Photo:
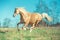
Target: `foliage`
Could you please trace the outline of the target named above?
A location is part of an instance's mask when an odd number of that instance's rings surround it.
[[[35,12],[43,13],[44,12],[48,13],[48,15],[50,15],[53,19],[51,23],[49,24],[53,24],[60,23],[60,21],[58,20],[60,20],[59,16],[60,18],[60,13],[59,15],[60,11],[57,9],[60,8],[59,3],[60,5],[59,0],[48,0],[50,1],[46,0],[39,0],[38,5],[37,3]]]
[[[5,18],[3,24],[4,27],[9,27],[11,20],[9,18]]]

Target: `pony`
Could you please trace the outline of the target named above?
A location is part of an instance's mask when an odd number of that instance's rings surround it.
[[[30,28],[30,33],[35,26],[36,25],[44,18],[45,18],[50,22],[52,20],[50,16],[49,17],[47,13],[41,13],[43,14],[33,12],[33,13],[28,12],[24,9],[26,8],[20,7],[22,8],[15,8],[15,10],[13,16],[14,17],[19,14],[20,16],[20,21],[17,25],[17,28],[19,31],[18,26],[18,25],[24,23],[24,25],[23,29],[26,30],[26,29],[28,25],[29,24],[33,26]]]

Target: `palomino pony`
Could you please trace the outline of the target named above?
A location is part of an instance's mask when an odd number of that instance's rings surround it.
[[[34,13],[30,14],[32,13],[26,11],[25,9],[21,7],[22,8],[15,8],[14,15],[13,14],[14,17],[18,14],[21,16],[20,21],[17,25],[17,28],[19,31],[18,26],[19,24],[24,23],[24,28],[22,29],[26,30],[26,28],[28,25],[29,24],[33,25],[32,26],[30,29],[30,33],[35,26],[36,25],[43,19],[41,18],[45,18],[49,21],[51,21],[52,20],[50,16],[49,17],[47,13],[38,14],[40,13]]]

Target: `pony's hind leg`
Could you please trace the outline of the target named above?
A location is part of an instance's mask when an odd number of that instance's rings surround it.
[[[31,28],[30,29],[30,33],[32,31],[35,26],[35,22]]]
[[[37,22],[36,20],[35,26],[38,27],[39,25],[40,20],[38,20]]]

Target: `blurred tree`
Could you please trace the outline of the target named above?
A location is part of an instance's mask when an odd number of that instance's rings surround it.
[[[46,23],[49,24],[53,24],[57,23],[57,19],[55,19],[59,17],[58,16],[57,11],[58,13],[57,8],[57,0],[51,0],[47,6],[46,1],[42,0],[39,0],[38,5],[37,3],[35,12],[43,13],[44,12],[48,13],[48,15],[50,15],[53,19],[54,20],[50,23]],[[46,20],[45,22],[47,22]]]
[[[43,12],[42,8],[43,10],[43,1],[41,0],[39,0],[38,5],[37,3],[35,12],[43,13],[41,12]]]
[[[1,26],[1,20],[0,22],[0,28]]]
[[[9,18],[5,18],[3,24],[4,29],[5,27],[9,27],[11,20]]]
[[[57,2],[58,1],[54,0],[52,1],[51,1],[52,13],[53,20],[52,24],[56,24],[57,23],[57,19],[58,15],[57,14],[57,9],[56,11],[57,7]]]
[[[41,13],[45,12],[49,14],[49,12],[53,11],[47,6],[43,0],[39,0],[38,5],[37,3],[35,12],[37,12]],[[47,25],[46,21],[48,20],[43,20],[43,22],[44,26],[46,22],[46,26]]]

